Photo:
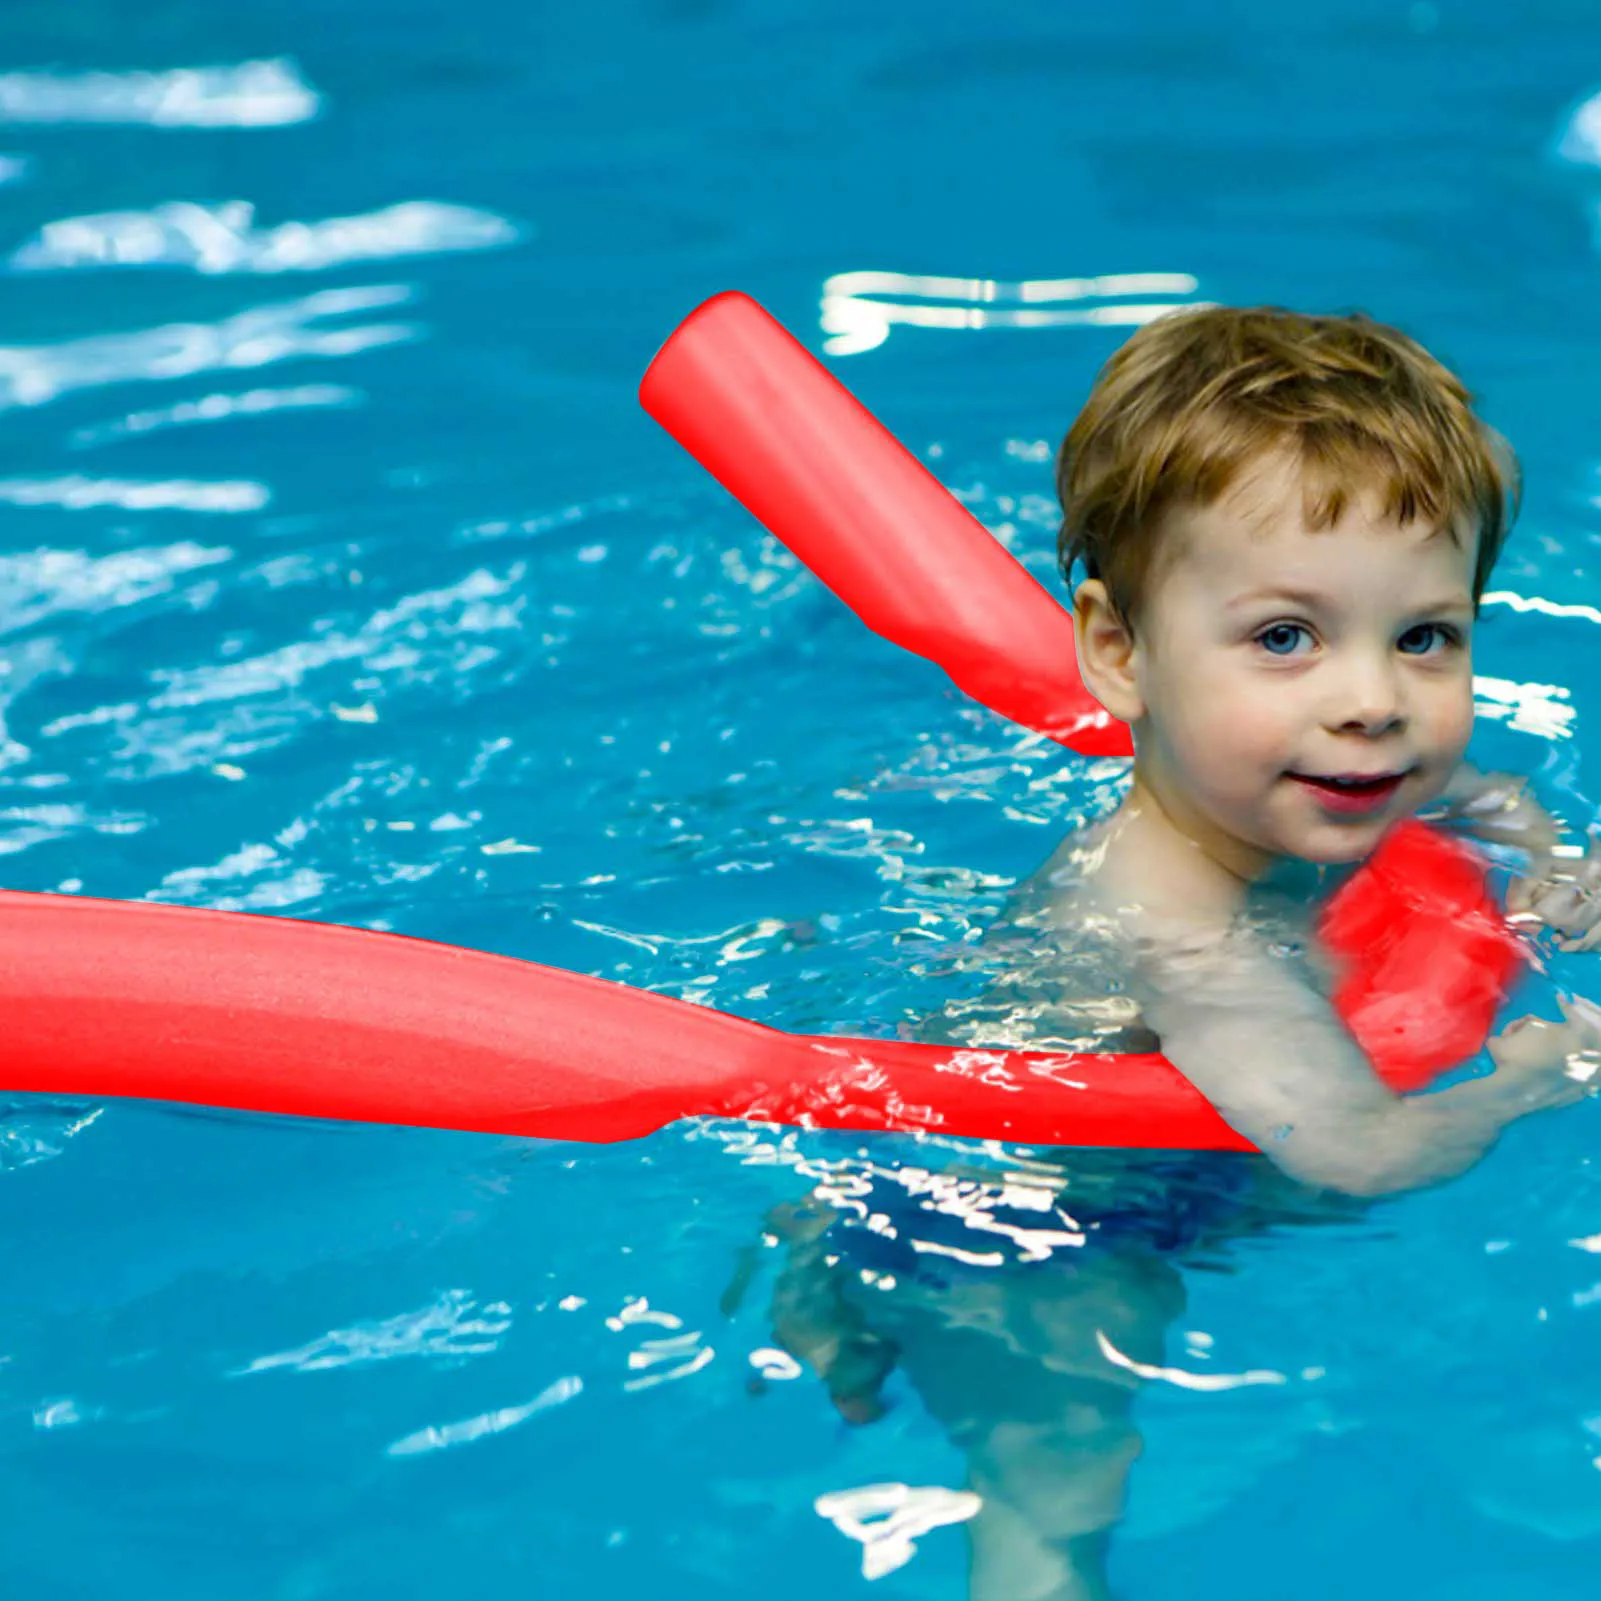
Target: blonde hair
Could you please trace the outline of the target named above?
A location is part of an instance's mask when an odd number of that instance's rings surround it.
[[[1364,315],[1313,316],[1276,308],[1203,307],[1170,314],[1143,327],[1107,361],[1057,455],[1057,486],[1063,514],[1058,554],[1064,579],[1081,560],[1088,577],[1102,579],[1119,614],[1132,625],[1151,577],[1163,514],[1175,505],[1211,506],[1254,462],[1286,451],[1302,465],[1306,526],[1318,530],[1336,525],[1354,494],[1377,489],[1385,515],[1405,524],[1420,516],[1438,527],[1478,535],[1473,594],[1476,605],[1520,507],[1521,477],[1511,446],[1472,411],[1473,397],[1458,378],[1411,338]]]

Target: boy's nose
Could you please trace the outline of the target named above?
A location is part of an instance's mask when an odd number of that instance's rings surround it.
[[[1357,732],[1370,736],[1392,732],[1405,723],[1403,701],[1397,676],[1388,666],[1374,663],[1354,667],[1344,678],[1337,701],[1331,708],[1330,724],[1341,731]]]

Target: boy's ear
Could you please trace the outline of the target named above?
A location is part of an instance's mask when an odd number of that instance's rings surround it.
[[[1143,717],[1145,709],[1138,682],[1136,642],[1132,630],[1117,611],[1103,582],[1093,578],[1082,583],[1073,596],[1073,613],[1079,670],[1087,688],[1108,712],[1131,725]]]

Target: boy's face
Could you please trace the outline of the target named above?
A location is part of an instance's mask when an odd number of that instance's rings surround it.
[[[1295,463],[1267,461],[1214,506],[1173,513],[1164,532],[1163,558],[1145,601],[1130,664],[1144,716],[1136,719],[1137,775],[1175,823],[1218,859],[1251,877],[1282,855],[1320,863],[1352,862],[1368,855],[1388,828],[1438,795],[1463,756],[1474,721],[1470,648],[1476,535],[1461,540],[1416,521],[1407,527],[1380,517],[1371,497],[1348,506],[1336,528],[1310,532],[1302,519],[1302,480]]]

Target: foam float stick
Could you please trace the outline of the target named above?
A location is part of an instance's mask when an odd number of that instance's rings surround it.
[[[848,391],[752,299],[729,291],[693,311],[657,354],[639,386],[642,406],[875,632],[939,665],[973,699],[1086,755],[1131,755],[1130,732],[1092,698],[1079,676],[1071,619],[1005,549]]]
[[[617,983],[408,937],[267,916],[65,896],[0,892],[0,1085],[11,1091],[174,1101],[271,1113],[589,1141],[634,1139],[691,1114],[861,1130],[922,1129],[1027,1143],[1249,1149],[1196,1090],[1161,1058],[980,1051],[893,1041],[799,1036]]]
[[[584,976],[405,937],[264,916],[0,891],[0,1086],[27,1093],[146,1098],[284,1114],[595,1141],[638,1137],[689,1114],[855,1129],[921,1129],[1034,1144],[1249,1150],[1249,1146],[1162,1056],[1000,1051],[787,1034],[711,1010]],[[976,552],[994,541],[963,512],[952,519],[903,468],[877,468],[900,449],[879,430],[858,451],[855,431],[877,425],[784,335],[775,346],[747,316],[735,356],[761,372],[749,414],[724,382],[711,430],[693,434],[699,450],[765,449],[776,479],[760,474],[743,489],[876,629],[948,667],[956,681],[1000,710],[1084,749],[1115,750],[1122,731],[1087,701],[1022,568]],[[1477,1048],[1517,961],[1517,947],[1487,894],[1478,857],[1418,824],[1398,828],[1328,906],[1324,934],[1350,965],[1335,1005],[1393,1086],[1412,1089]],[[851,556],[854,528],[903,543],[911,528],[940,527],[938,557],[964,574],[953,614],[941,584],[905,589],[906,563]],[[696,359],[679,369],[670,340],[646,380],[652,406],[664,406],[687,371],[718,391],[716,327],[703,313],[689,324]],[[830,496],[823,447],[854,463],[853,494]],[[789,394],[807,415],[785,412]]]

